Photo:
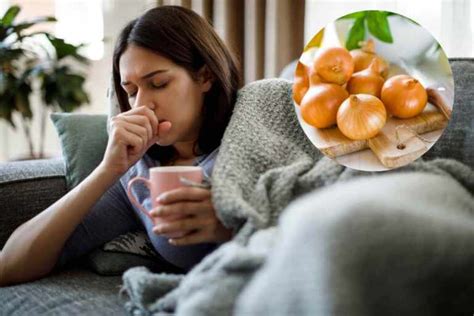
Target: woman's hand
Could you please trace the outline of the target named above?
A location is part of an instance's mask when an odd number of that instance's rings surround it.
[[[119,176],[126,172],[130,167],[138,161],[153,144],[157,142],[161,134],[167,132],[171,127],[171,123],[167,121],[160,123],[153,110],[146,106],[141,106],[119,114],[111,119],[109,139],[104,157],[101,164],[108,172],[113,172]]]
[[[156,225],[152,230],[157,234],[166,236],[171,244],[179,246],[188,245],[206,242],[222,242],[230,240],[232,236],[232,231],[222,225],[222,224],[216,216],[214,207],[211,201],[211,193],[209,189],[198,188],[194,187],[183,187],[163,193],[158,197],[160,205],[149,213],[157,220],[162,220],[160,224]],[[166,220],[166,217],[179,218],[174,220]],[[184,236],[172,238],[174,236]]]

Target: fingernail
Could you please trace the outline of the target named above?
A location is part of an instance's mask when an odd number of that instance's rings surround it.
[[[164,202],[166,198],[166,194],[162,194],[158,196],[156,200],[158,201],[156,202]]]
[[[154,214],[159,215],[161,215],[162,211],[163,213],[163,208],[162,207],[158,207],[154,212]]]

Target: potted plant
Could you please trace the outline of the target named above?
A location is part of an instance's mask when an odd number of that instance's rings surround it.
[[[70,44],[48,32],[30,32],[31,28],[40,23],[56,21],[54,17],[40,17],[31,21],[16,23],[15,19],[20,11],[20,6],[11,6],[0,20],[0,117],[8,122],[13,128],[17,128],[13,118],[14,113],[20,113],[21,126],[28,142],[30,159],[44,158],[44,143],[46,122],[48,110],[71,112],[85,103],[89,103],[89,98],[84,88],[85,77],[80,70],[80,65],[88,65],[88,60],[77,52],[84,44],[76,45]],[[35,92],[39,92],[41,101],[40,124],[40,142],[37,153],[34,149],[31,127],[33,115],[30,99]]]

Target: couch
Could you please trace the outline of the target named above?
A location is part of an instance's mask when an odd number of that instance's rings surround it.
[[[125,313],[119,293],[121,282],[121,275],[109,276],[100,275],[90,269],[87,258],[83,258],[40,280],[24,284],[0,288],[0,296],[4,302],[8,298],[7,304],[0,306],[0,315],[40,315],[44,314],[119,315]],[[43,160],[1,163],[0,168],[0,247],[2,247],[9,236],[17,226],[41,212],[67,192],[66,173],[63,160],[59,158]],[[433,148],[423,156],[424,160],[439,157],[454,158],[470,166],[474,164],[473,150],[474,143],[473,122],[474,91],[471,87],[474,79],[474,59],[450,59],[455,81],[455,99],[453,116],[448,127]]]

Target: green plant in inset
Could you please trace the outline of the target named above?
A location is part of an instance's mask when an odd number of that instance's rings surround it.
[[[29,146],[30,158],[43,158],[43,153],[47,108],[57,111],[70,112],[85,103],[89,103],[89,98],[84,89],[85,78],[78,69],[74,69],[74,60],[82,64],[87,64],[88,60],[77,52],[84,44],[76,45],[70,44],[48,32],[28,32],[30,28],[40,23],[56,21],[54,17],[41,17],[31,21],[15,23],[16,18],[20,11],[20,6],[11,6],[0,20],[0,118],[5,119],[12,127],[16,128],[13,118],[15,112],[20,113],[21,123]],[[35,154],[31,132],[31,126],[33,115],[30,102],[30,95],[36,91],[40,91],[42,103],[41,114],[40,144],[38,154]]]
[[[384,11],[369,10],[367,11],[362,11],[349,14],[338,19],[338,20],[349,19],[354,19],[354,22],[349,31],[345,43],[345,47],[349,50],[360,48],[360,43],[365,40],[367,31],[382,42],[389,43],[393,43],[393,39],[389,23],[388,17],[392,15],[399,15],[395,13]],[[409,20],[413,23],[418,24],[409,18],[402,17]]]

